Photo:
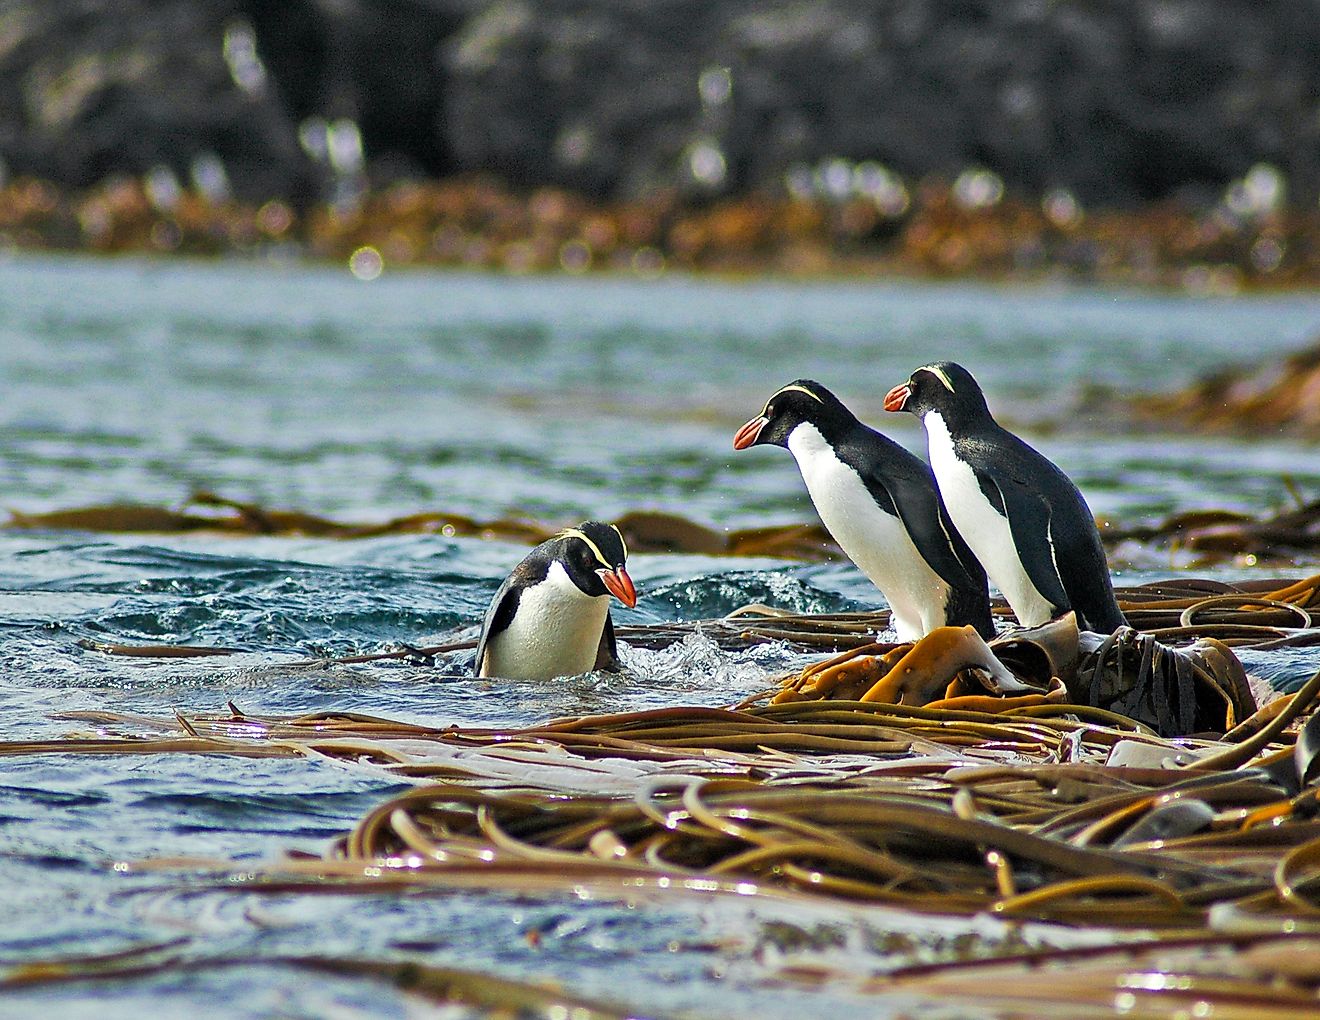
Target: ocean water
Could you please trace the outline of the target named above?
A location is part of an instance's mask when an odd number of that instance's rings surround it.
[[[969,287],[885,281],[826,284],[389,273],[367,284],[343,270],[249,264],[20,258],[0,263],[0,490],[5,508],[30,513],[99,503],[182,506],[194,490],[361,522],[432,510],[568,524],[642,508],[676,512],[720,528],[813,519],[792,459],[779,449],[731,450],[731,435],[782,383],[808,376],[829,385],[863,417],[919,450],[916,422],[881,411],[882,395],[920,363],[959,359],[984,382],[993,407],[1076,477],[1097,512],[1128,524],[1202,506],[1265,512],[1320,491],[1320,451],[1267,435],[1244,441],[1132,434],[1073,410],[1097,386],[1153,398],[1227,365],[1267,363],[1320,337],[1320,295],[1264,296],[1228,300],[1086,290]],[[183,960],[320,955],[415,960],[561,984],[650,1015],[792,1017],[806,1008],[862,1009],[849,989],[793,990],[771,981],[781,957],[764,934],[777,922],[840,932],[830,961],[877,969],[876,914],[708,900],[623,903],[488,893],[315,897],[222,891],[184,873],[120,873],[113,863],[160,857],[221,857],[245,866],[295,850],[318,852],[396,787],[378,776],[308,761],[167,756],[50,756],[0,757],[0,964],[121,951],[180,938]],[[508,543],[422,534],[358,540],[0,531],[0,740],[38,739],[92,729],[59,714],[99,709],[164,717],[224,712],[228,701],[253,714],[348,710],[432,723],[520,725],[555,716],[677,704],[724,704],[755,691],[796,658],[772,646],[733,655],[696,640],[664,650],[625,649],[626,674],[541,684],[466,683],[464,652],[427,667],[398,661],[334,666],[325,657],[473,638],[493,590],[526,550]],[[253,964],[0,994],[0,1015],[181,1016],[222,1004],[225,1016],[407,1016],[413,1007],[401,994],[370,980]],[[756,600],[808,612],[872,607],[878,595],[850,565],[636,555],[629,566],[643,596],[635,610],[614,609],[617,624],[704,619]],[[223,645],[239,651],[228,659],[113,659],[82,646],[85,640]],[[1119,584],[1168,575],[1157,561],[1117,565]],[[1316,664],[1282,656],[1263,665],[1285,679]],[[919,937],[938,937],[939,923],[917,918]]]

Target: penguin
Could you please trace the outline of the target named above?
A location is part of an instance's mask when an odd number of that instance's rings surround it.
[[[747,422],[733,438],[736,451],[764,443],[786,448],[795,458],[809,494],[825,527],[857,567],[878,587],[890,605],[892,623],[900,641],[917,640],[938,627],[972,625],[983,638],[994,637],[985,572],[955,530],[941,502],[930,467],[906,449],[859,421],[833,393],[813,380],[797,380],[771,395],[760,415]]]
[[[476,676],[536,680],[577,675],[597,669],[618,670],[617,648],[608,606],[611,594],[628,607],[636,606],[637,593],[625,565],[628,550],[616,526],[589,520],[574,528],[568,528],[534,548],[515,568],[499,588],[485,616],[475,660]]]
[[[907,382],[891,388],[883,404],[889,412],[908,411],[920,418],[927,434],[930,462],[943,499],[953,521],[1024,627],[1038,626],[1073,609],[1083,629],[1110,633],[1127,624],[1113,593],[1112,582],[1094,518],[1078,488],[1058,466],[993,420],[979,384],[965,368],[952,362],[939,362],[915,370]]]

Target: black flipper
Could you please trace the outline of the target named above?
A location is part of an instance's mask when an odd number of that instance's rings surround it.
[[[954,529],[931,478],[928,486],[918,483],[896,484],[885,489],[905,529],[925,561],[951,588],[946,613],[949,625],[972,625],[982,637],[988,639],[995,636],[988,600],[988,583],[984,570]],[[873,474],[865,480],[869,490],[884,483],[884,479]]]
[[[618,658],[616,641],[610,614],[607,612],[597,656],[593,669],[610,672],[619,672],[621,668]]]
[[[1004,506],[1012,537],[1020,560],[1030,580],[1041,596],[1053,606],[1053,615],[1058,616],[1073,607],[1064,588],[1051,546],[1050,525],[1051,509],[1045,501],[1011,478],[1002,479],[991,476],[991,480],[996,484]],[[983,469],[976,469],[977,476],[983,476]]]
[[[520,589],[512,585],[512,577],[505,582],[488,609],[477,648],[473,668],[474,676],[481,676],[488,643],[493,638],[508,628],[514,617],[520,597]]]

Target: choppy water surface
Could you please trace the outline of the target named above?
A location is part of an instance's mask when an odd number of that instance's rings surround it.
[[[1069,426],[1034,438],[1079,480],[1097,511],[1127,522],[1203,505],[1265,511],[1288,501],[1285,477],[1311,496],[1320,491],[1320,452],[1267,438],[1250,443],[1124,436],[1069,413],[1079,395],[1095,384],[1154,394],[1244,357],[1272,359],[1320,335],[1320,297],[1209,300],[1094,292],[997,290],[898,283],[819,285],[390,274],[368,285],[343,272],[234,265],[29,260],[0,264],[0,466],[5,506],[30,512],[107,502],[181,503],[193,489],[361,521],[438,509],[489,519],[512,512],[563,523],[640,508],[667,509],[725,527],[811,518],[792,460],[780,450],[731,451],[731,434],[783,382],[814,376],[902,442],[920,448],[915,422],[880,411],[881,395],[917,365],[946,356],[966,362],[986,385],[993,406],[1012,421]],[[720,902],[618,904],[476,895],[297,898],[206,891],[177,876],[116,874],[110,863],[156,856],[217,856],[252,862],[294,849],[317,851],[393,788],[374,776],[303,761],[50,756],[0,759],[0,962],[105,952],[187,936],[194,956],[311,954],[412,958],[524,978],[545,978],[652,1013],[796,1016],[808,996],[765,983],[779,959],[763,933],[776,916],[841,932],[832,956],[875,969],[874,919]],[[79,728],[55,713],[96,708],[161,716],[222,711],[228,700],[255,714],[347,709],[435,723],[527,723],[550,716],[685,703],[722,704],[755,690],[790,658],[772,647],[731,657],[698,640],[660,652],[630,651],[633,674],[549,684],[464,684],[461,654],[433,669],[402,663],[291,666],[312,657],[471,637],[494,587],[525,550],[501,543],[417,535],[350,542],[0,532],[0,739],[50,738]],[[0,1006],[72,1016],[180,1015],[221,1001],[231,1016],[405,1015],[406,1004],[373,984],[256,967],[33,992]],[[870,606],[875,594],[852,567],[638,555],[630,565],[644,599],[618,623],[701,618],[759,599],[806,611]],[[83,639],[220,644],[244,650],[230,659],[150,661],[108,658],[79,645]],[[859,1005],[839,989],[810,992],[812,1007]],[[1281,659],[1261,664],[1283,679],[1315,665]],[[1120,582],[1162,575],[1149,563]]]

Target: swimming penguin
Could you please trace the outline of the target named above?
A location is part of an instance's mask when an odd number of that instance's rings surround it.
[[[890,605],[893,625],[901,641],[916,640],[940,626],[973,626],[984,638],[994,637],[985,572],[952,526],[939,497],[930,468],[906,449],[860,422],[828,389],[814,381],[800,380],[783,387],[769,399],[760,415],[746,423],[733,438],[737,451],[758,444],[778,445],[792,452],[822,522],[846,554],[880,590]]]
[[[544,679],[582,674],[597,669],[618,669],[616,642],[608,607],[611,594],[630,608],[636,604],[637,594],[625,567],[627,548],[616,526],[590,521],[568,529],[537,546],[517,565],[498,590],[485,617],[475,661],[476,676],[518,679]]]
[[[906,383],[894,387],[885,398],[886,411],[909,411],[921,419],[928,436],[930,462],[950,517],[1024,627],[1036,626],[1073,609],[1083,629],[1110,633],[1127,624],[1113,593],[1111,579],[1095,521],[1079,490],[1059,467],[993,420],[979,385],[966,369],[949,361],[918,368]]]

